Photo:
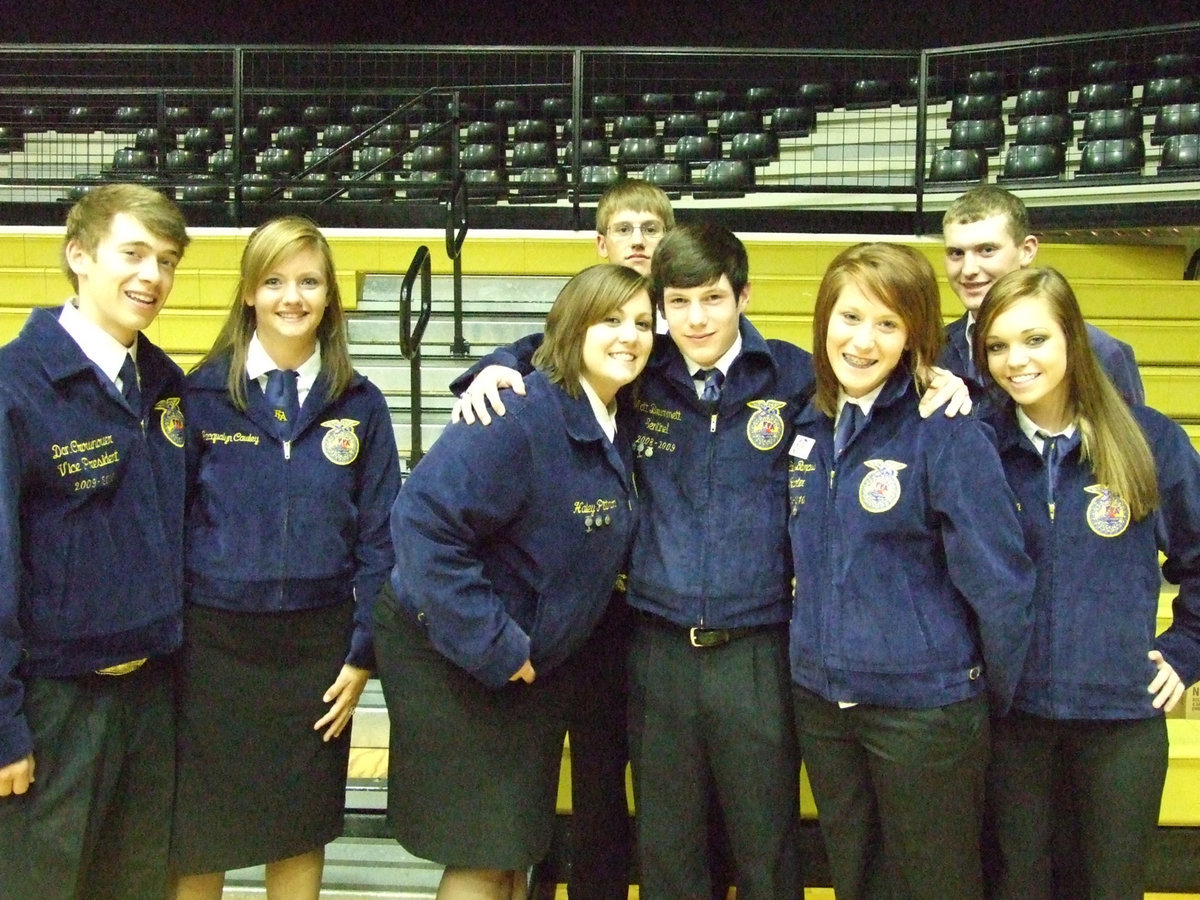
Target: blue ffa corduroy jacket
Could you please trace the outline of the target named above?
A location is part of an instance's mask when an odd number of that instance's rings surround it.
[[[658,334],[651,359],[640,380],[636,405],[635,468],[644,509],[630,561],[628,603],[683,627],[727,628],[785,623],[790,616],[792,564],[787,537],[787,456],[793,416],[809,400],[814,382],[811,354],[789,343],[764,339],[745,316],[741,318],[742,351],[729,368],[716,409],[700,399],[682,356],[670,337]],[[528,361],[541,338],[536,335],[493,353],[455,381],[451,388],[459,393],[485,364],[496,363],[528,371]]]
[[[946,705],[978,695],[987,686],[997,712],[1005,711],[1013,695],[1029,641],[1034,574],[1024,550],[1014,500],[1006,482],[988,429],[972,417],[919,416],[916,387],[903,365],[890,376],[865,422],[836,465],[832,460],[833,422],[811,404],[798,416],[788,492],[791,504],[790,533],[795,561],[796,587],[790,642],[793,681],[829,700],[867,703],[896,708],[924,708]]]
[[[631,559],[628,598],[630,605],[685,627],[725,628],[785,623],[790,616],[792,566],[787,537],[786,483],[791,419],[809,398],[814,383],[811,355],[787,342],[764,339],[744,316],[740,324],[742,350],[730,366],[715,409],[697,397],[696,386],[676,345],[662,335],[641,382],[635,443],[637,473],[645,510]]]
[[[110,665],[173,652],[181,641],[184,472],[183,376],[177,366],[141,335],[137,350],[145,427],[110,381],[95,367],[57,321],[58,310],[34,310],[17,339],[0,350],[0,704],[0,766],[18,760],[32,751],[30,733],[23,715],[23,678],[76,676]]]
[[[1145,404],[1145,392],[1132,347],[1090,324],[1086,325],[1091,346],[1103,368],[1129,405]],[[1007,398],[995,385],[985,380],[980,371],[975,379],[970,376],[970,358],[966,340],[967,313],[946,327],[946,341],[937,364],[962,378],[966,382],[977,405],[983,403],[976,412],[984,416],[994,408],[1005,405]]]
[[[1140,719],[1162,714],[1153,708],[1147,689],[1157,670],[1146,654],[1157,647],[1187,685],[1200,678],[1200,459],[1183,430],[1166,417],[1146,407],[1133,407],[1134,415],[1147,438],[1155,458],[1161,507],[1142,521],[1130,521],[1128,508],[1100,487],[1077,445],[1060,466],[1053,497],[1054,517],[1049,515],[1049,484],[1043,460],[1019,428],[1011,404],[993,417],[1004,469],[1018,500],[1027,549],[1037,568],[1033,638],[1013,705],[1021,710],[1051,719]],[[1167,555],[1162,571],[1180,589],[1173,605],[1174,623],[1156,640],[1156,614],[1161,584],[1158,551]]]
[[[391,520],[397,560],[392,580],[400,611],[421,623],[436,650],[490,688],[503,687],[528,658],[540,674],[564,662],[587,638],[605,610],[618,575],[623,572],[638,512],[627,441],[619,429],[615,446],[603,433],[585,395],[573,399],[538,372],[526,378],[527,396],[506,398],[507,416],[494,418],[490,426],[451,424],[409,476],[396,501]]]
[[[387,519],[400,482],[398,456],[387,404],[380,390],[357,372],[340,398],[328,400],[326,376],[318,376],[298,415],[294,439],[286,446],[277,438],[270,410],[256,381],[247,385],[247,410],[239,411],[230,400],[226,386],[228,359],[207,365],[189,376],[185,403],[188,417],[188,503],[186,564],[189,602],[234,611],[259,612],[316,608],[355,597],[355,627],[347,663],[373,669],[372,625],[374,604],[394,562]]]

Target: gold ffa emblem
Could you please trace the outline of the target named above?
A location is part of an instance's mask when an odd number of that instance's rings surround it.
[[[1121,496],[1112,492],[1106,484],[1096,484],[1085,488],[1086,492],[1095,495],[1088,505],[1085,513],[1088,526],[1097,536],[1111,538],[1121,535],[1127,528],[1131,518],[1130,506]]]
[[[359,439],[354,430],[359,422],[352,419],[335,419],[322,422],[322,426],[331,430],[323,437],[321,447],[325,457],[334,464],[343,466],[351,464],[357,457],[360,447]]]
[[[287,421],[287,417],[285,412],[283,409],[275,408],[273,411],[275,419],[278,421],[286,423]]]
[[[746,431],[749,442],[758,450],[767,451],[775,448],[783,438],[785,427],[783,419],[779,411],[787,405],[785,401],[771,400],[751,400],[747,405],[755,410],[747,424]]]
[[[180,406],[180,398],[174,397],[161,399],[153,408],[161,412],[160,421],[160,427],[164,437],[174,446],[181,449],[184,445],[184,418]]]
[[[907,468],[907,464],[892,460],[866,460],[865,465],[872,470],[862,481],[859,488],[859,498],[862,508],[871,513],[883,513],[894,507],[901,497],[901,486],[897,474],[900,470]]]

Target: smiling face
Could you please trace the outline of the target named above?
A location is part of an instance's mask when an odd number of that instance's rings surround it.
[[[907,345],[908,333],[902,317],[850,280],[842,288],[832,308],[826,334],[826,352],[834,374],[843,391],[849,396],[855,398],[864,396],[883,384],[899,363]]]
[[[1040,427],[1053,431],[1061,430],[1071,419],[1067,373],[1067,344],[1065,335],[1047,300],[1039,295],[1020,299],[994,317],[985,336],[988,369],[996,382]]]
[[[170,292],[182,250],[175,242],[152,234],[138,219],[126,213],[118,213],[112,218],[108,232],[91,255],[78,241],[71,241],[66,248],[66,259],[78,282],[78,308],[82,314],[125,346],[131,346],[138,332],[149,326],[160,311]]]
[[[620,210],[612,216],[605,231],[597,235],[597,251],[600,257],[611,263],[627,266],[634,269],[644,276],[649,276],[652,256],[666,229],[662,219],[648,211],[637,212],[630,210]]]
[[[602,320],[588,327],[582,343],[580,377],[587,382],[606,405],[612,402],[619,388],[630,383],[640,374],[648,360],[653,341],[654,323],[652,307],[648,292],[641,290],[622,306],[612,311]]]
[[[749,285],[743,288],[740,295],[735,295],[728,277],[723,275],[715,282],[691,288],[666,287],[663,292],[663,313],[671,337],[683,355],[703,368],[711,368],[732,346],[739,333],[740,316],[749,304]]]
[[[271,357],[282,368],[295,368],[311,356],[317,342],[317,331],[326,311],[329,287],[324,258],[315,247],[307,247],[282,259],[267,271],[254,289],[245,299],[246,304],[254,309],[257,335]]]
[[[1037,251],[1037,238],[1029,234],[1019,241],[1012,235],[1008,217],[1001,213],[974,222],[946,224],[943,229],[945,248],[945,266],[948,282],[967,310],[973,311],[978,309],[991,285],[1002,276],[1031,264]]]

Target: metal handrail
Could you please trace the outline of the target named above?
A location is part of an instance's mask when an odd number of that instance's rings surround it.
[[[422,244],[416,251],[401,285],[400,295],[399,338],[401,354],[410,361],[411,447],[409,467],[415,466],[423,455],[421,432],[422,395],[420,359],[420,345],[432,312],[432,283],[430,251]],[[413,287],[419,275],[421,280],[420,311],[414,328],[412,320],[412,299]]]

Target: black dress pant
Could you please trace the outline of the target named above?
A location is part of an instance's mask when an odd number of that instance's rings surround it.
[[[980,900],[983,894],[980,845],[989,733],[988,706],[984,697],[926,709],[896,709],[865,704],[844,708],[796,685],[794,691],[797,734],[815,799],[837,900]]]
[[[1046,900],[1052,896],[1101,900],[1140,900],[1144,895],[1146,861],[1157,822],[1168,761],[1168,741],[1165,721],[1161,715],[1142,720],[1050,720],[1015,711],[994,722],[992,761],[988,771],[988,894],[995,899]],[[1066,868],[1053,866],[1056,827],[1077,834],[1076,864]],[[1072,812],[1061,809],[1069,799]]]
[[[635,615],[630,660],[630,742],[637,806],[640,895],[644,900],[710,900],[714,888],[713,861],[710,855],[710,802],[715,799],[724,822],[739,900],[792,900],[803,896],[798,853],[798,763],[791,710],[786,625],[766,627],[714,647],[696,648],[689,643],[688,630]]]
[[[36,780],[26,794],[0,799],[0,896],[7,900],[137,900],[166,897],[169,838],[174,787],[175,746],[172,678],[169,663],[155,660],[123,676],[91,675],[67,679],[33,679],[26,683],[24,710],[33,735]]]
[[[627,721],[627,666],[632,616],[622,594],[614,594],[606,613],[586,644],[574,655],[570,663],[575,684],[568,722],[572,794],[571,864],[568,880],[569,900],[623,900],[627,897],[633,850],[633,839],[626,792],[626,767],[628,760]]]

